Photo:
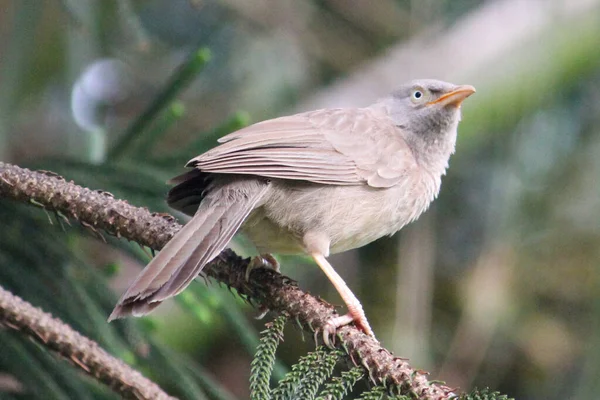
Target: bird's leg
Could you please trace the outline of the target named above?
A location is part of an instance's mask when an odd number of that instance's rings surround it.
[[[281,271],[280,270],[280,263],[276,260],[274,256],[268,253],[264,253],[257,256],[253,257],[248,265],[245,274],[245,278],[248,282],[250,274],[254,269],[261,268],[266,268],[271,269],[277,272]]]
[[[374,334],[368,322],[361,304],[340,276],[322,254],[318,253],[311,253],[312,257],[329,279],[336,289],[345,303],[349,311],[346,315],[334,318],[329,321],[324,329],[323,336],[325,344],[330,346],[329,337],[335,334],[337,328],[348,324],[354,322],[358,328],[368,335],[374,337]]]

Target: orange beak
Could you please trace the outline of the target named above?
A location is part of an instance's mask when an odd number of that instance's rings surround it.
[[[432,101],[426,104],[429,105],[438,104],[444,107],[451,105],[455,107],[460,107],[461,103],[469,96],[476,92],[475,88],[470,85],[460,85],[450,92],[444,94],[437,99]]]

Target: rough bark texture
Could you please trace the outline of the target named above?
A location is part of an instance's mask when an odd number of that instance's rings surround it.
[[[162,391],[160,387],[120,360],[113,357],[105,351],[95,342],[80,334],[64,323],[0,287],[0,323],[10,328],[24,332],[39,343],[56,352],[76,366],[105,384],[126,399],[157,399],[161,400],[176,399]]]
[[[67,181],[53,173],[32,171],[0,162],[0,196],[34,204],[76,220],[94,230],[101,229],[115,236],[123,237],[159,251],[182,226],[170,215],[151,213],[146,209],[132,206],[125,201],[116,199],[106,192],[90,190]],[[327,320],[338,315],[332,305],[299,289],[294,281],[276,272],[266,269],[253,269],[249,281],[244,278],[249,259],[243,259],[230,250],[226,250],[204,268],[204,274],[234,288],[249,300],[278,313],[285,312],[305,329],[315,334],[317,341]],[[355,365],[363,365],[373,383],[386,385],[393,391],[407,394],[419,399],[448,399],[456,396],[451,389],[443,385],[427,381],[427,372],[415,369],[404,359],[395,356],[377,342],[351,325],[338,329],[336,346],[345,351]]]

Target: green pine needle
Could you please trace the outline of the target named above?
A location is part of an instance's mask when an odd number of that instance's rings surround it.
[[[121,138],[110,150],[108,154],[108,160],[114,160],[120,158],[126,154],[135,141],[146,129],[159,113],[172,103],[175,98],[202,70],[211,57],[211,53],[209,49],[205,48],[200,48],[192,53],[188,58],[174,73],[159,93],[148,106],[128,128]]]
[[[135,149],[135,158],[142,160],[147,160],[151,154],[153,147],[170,128],[185,114],[185,105],[180,101],[176,100],[171,103],[164,111],[156,123],[146,134],[141,137],[139,142]]]
[[[378,400],[383,399],[386,394],[386,389],[382,386],[376,386],[371,389],[365,392],[363,392],[359,398],[361,400]]]
[[[323,347],[319,347],[314,351],[299,359],[298,363],[292,366],[292,370],[281,380],[271,394],[274,399],[281,400],[290,398],[307,399],[313,399],[319,387],[331,374],[341,354],[339,351],[331,351]]]
[[[356,383],[365,377],[363,368],[357,366],[348,371],[343,371],[340,377],[333,377],[331,382],[326,383],[324,389],[317,398],[317,400],[342,400],[352,389]]]
[[[291,371],[286,374],[283,379],[278,382],[278,386],[272,391],[271,396],[276,400],[281,400],[285,399],[290,398],[293,393],[295,388],[299,383],[302,378],[306,373],[306,367],[305,367],[308,358],[312,357],[313,353],[309,353],[309,354],[301,358],[300,358],[299,362],[292,366]]]
[[[511,398],[510,399],[507,395],[503,395],[498,392],[493,392],[488,388],[481,390],[475,389],[470,393],[461,395],[460,400],[515,400]]]
[[[322,346],[312,353],[311,362],[308,366],[308,370],[296,389],[293,397],[300,399],[313,399],[315,396],[320,386],[330,377],[337,362],[341,355],[341,352],[329,350]]]
[[[267,329],[262,332],[260,342],[255,356],[251,364],[250,391],[250,398],[253,400],[266,400],[270,399],[270,378],[275,361],[275,353],[278,345],[283,336],[283,330],[288,317],[284,315],[279,315],[273,322],[268,325]]]

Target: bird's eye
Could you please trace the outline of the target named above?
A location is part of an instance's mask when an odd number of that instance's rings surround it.
[[[411,99],[413,103],[417,104],[421,104],[425,101],[428,96],[428,92],[424,91],[426,90],[420,87],[417,87],[412,90],[411,95]]]

